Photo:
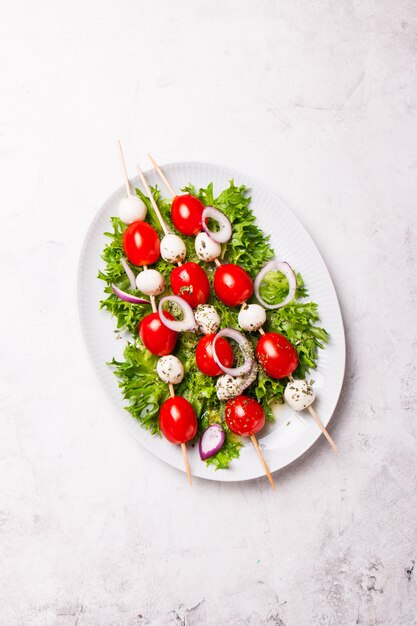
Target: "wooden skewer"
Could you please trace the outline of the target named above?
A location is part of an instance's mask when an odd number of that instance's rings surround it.
[[[334,441],[323,424],[321,420],[312,406],[310,405],[308,409],[310,413],[321,430],[323,434],[327,440],[334,451],[334,453],[338,451],[337,447]]]
[[[334,451],[334,453],[338,451],[337,447],[334,441],[323,424],[320,418],[313,407],[311,405],[307,407],[310,413],[313,417],[316,423],[319,427],[325,437]],[[288,377],[291,382],[295,380],[292,375]]]
[[[274,491],[276,490],[276,488],[275,483],[271,474],[268,466],[263,455],[258,442],[254,434],[253,433],[250,437],[253,444],[257,452],[262,463],[267,477]]]
[[[185,443],[182,443],[181,446],[182,451],[186,470],[188,481],[190,486],[192,485],[191,474],[188,457],[186,445]]]
[[[162,170],[158,164],[148,152],[148,156],[158,174],[162,180],[165,184],[172,196],[174,197],[177,195],[175,191],[170,183]]]
[[[130,183],[128,175],[125,161],[121,142],[122,141],[118,140],[119,152],[122,170],[124,180],[126,188],[127,196],[132,196],[131,192]]]
[[[154,198],[149,186],[143,173],[139,165],[136,165],[139,177],[146,190],[150,200],[154,209],[163,231],[165,235],[168,235],[169,233],[168,229],[157,204]]]
[[[260,334],[263,335],[265,335],[265,332],[262,327],[258,329]]]
[[[218,258],[216,258],[215,257],[214,262],[218,268],[219,266],[220,268],[221,264]]]

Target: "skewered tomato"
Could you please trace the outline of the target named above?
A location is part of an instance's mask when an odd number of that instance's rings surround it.
[[[170,398],[163,403],[160,409],[159,418],[160,429],[163,434],[171,443],[180,444],[187,442],[194,438],[197,432],[197,419],[194,410],[189,402],[185,398],[178,396]]]
[[[196,349],[196,363],[201,372],[209,376],[217,376],[222,374],[223,372],[214,360],[213,355],[213,341],[217,334],[209,334],[201,338]],[[232,347],[224,337],[220,337],[216,343],[216,352],[221,363],[227,367],[232,367],[234,360],[234,355]]]
[[[159,356],[164,356],[170,354],[174,349],[176,342],[178,333],[166,327],[161,320],[158,312],[155,312],[144,317],[139,325],[139,333],[142,341],[146,348],[153,354]],[[171,319],[175,318],[168,312],[164,312],[165,316]]]
[[[252,398],[241,394],[240,396],[228,401],[226,405],[225,414],[226,423],[232,432],[242,436],[249,436],[256,433],[262,429],[265,423],[265,414],[260,404]]]
[[[252,296],[253,292],[253,281],[247,272],[239,266],[234,264],[226,264],[218,267],[215,273],[214,280],[214,287],[217,297],[225,304],[229,306],[236,306],[242,303]]]
[[[128,226],[123,236],[123,247],[127,257],[132,264],[140,266],[149,265],[154,263],[159,259],[160,251],[160,243],[158,235],[154,228],[146,222],[140,221],[136,221]]]
[[[298,367],[298,353],[294,347],[285,337],[278,333],[272,332],[263,334],[257,343],[256,352],[257,358],[260,364],[267,374],[273,378],[279,379],[289,376]]]
[[[202,213],[204,209],[203,203],[197,198],[189,194],[185,194],[183,195],[177,196],[173,199],[171,211],[171,217],[174,225],[178,231],[185,235],[195,235],[201,231]]]
[[[201,304],[205,304],[208,299],[210,291],[210,286],[207,276],[202,268],[197,264],[193,262],[188,262],[183,265],[175,268],[171,271],[170,282],[173,293],[180,296],[194,308]]]

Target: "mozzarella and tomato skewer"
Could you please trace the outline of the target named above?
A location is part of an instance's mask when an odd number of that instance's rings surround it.
[[[159,417],[160,430],[168,441],[174,444],[181,445],[188,481],[191,486],[191,474],[187,451],[186,447],[186,443],[194,438],[197,432],[197,418],[194,410],[190,403],[184,398],[175,395],[174,384],[179,384],[182,380],[184,376],[184,368],[180,360],[175,355],[167,355],[160,358],[157,364],[157,372],[162,381],[168,384],[171,397],[164,402],[160,408]]]
[[[219,259],[221,252],[221,245],[229,241],[232,236],[232,226],[227,216],[218,209],[212,206],[206,206],[197,198],[189,194],[176,195],[175,191],[160,167],[154,159],[149,155],[151,162],[173,197],[171,212],[171,218],[178,231],[187,236],[196,235],[195,242],[196,253],[200,260],[207,262],[214,262],[217,266],[214,276],[214,289],[217,296],[226,306],[236,306],[243,303],[252,296],[254,288],[252,279],[242,267],[231,263],[222,264]],[[208,224],[209,219],[215,220],[219,226],[219,230],[215,231],[210,230]]]
[[[265,459],[260,448],[255,434],[261,430],[265,424],[265,414],[259,402],[248,396],[240,395],[227,402],[225,410],[225,417],[227,425],[232,432],[241,436],[250,438],[263,465],[266,474],[272,488],[276,489],[275,483]]]
[[[167,261],[178,265],[171,271],[170,282],[172,290],[175,295],[179,295],[194,308],[207,302],[210,292],[210,285],[207,276],[202,268],[196,263],[189,261],[183,264],[182,262],[185,258],[186,250],[183,240],[178,236],[169,232],[155,199],[143,173],[137,164],[138,173],[149,197],[165,235],[161,242],[161,256]]]
[[[289,377],[289,381],[284,392],[284,398],[289,406],[295,411],[308,410],[335,452],[337,451],[337,447],[312,405],[316,397],[313,388],[306,381],[293,378],[292,374],[298,366],[298,355],[296,349],[283,335],[273,332],[265,333],[262,327],[266,319],[265,309],[257,304],[245,304],[239,313],[238,320],[239,324],[243,330],[250,331],[258,330],[261,336],[256,348],[258,362],[270,377],[278,379]],[[264,307],[271,309],[281,308],[293,300],[296,292],[296,275],[288,263],[274,259],[265,265],[254,280],[255,294]],[[260,294],[260,285],[267,274],[272,271],[280,271],[286,278],[290,289],[284,300],[276,304],[270,304],[264,301]]]

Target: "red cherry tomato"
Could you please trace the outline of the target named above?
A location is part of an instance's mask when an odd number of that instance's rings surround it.
[[[253,292],[253,282],[250,276],[244,269],[237,265],[232,264],[220,265],[216,270],[214,278],[214,287],[217,297],[225,304],[229,306],[236,306],[242,303],[252,296]]]
[[[159,418],[160,429],[164,436],[172,443],[177,444],[181,444],[193,439],[197,432],[197,419],[194,410],[189,402],[185,398],[178,396],[170,398],[163,403],[160,409]]]
[[[183,265],[175,268],[171,272],[170,280],[171,288],[174,294],[180,296],[194,308],[201,304],[205,304],[208,299],[210,291],[210,286],[207,276],[202,268],[197,264],[193,262],[188,262]]]
[[[139,266],[149,265],[154,263],[159,259],[160,251],[160,241],[157,233],[153,227],[146,222],[140,221],[136,221],[128,226],[123,236],[123,247],[127,257],[132,264]]]
[[[204,204],[197,198],[189,194],[186,194],[177,196],[173,199],[171,211],[171,217],[174,225],[178,231],[185,235],[195,235],[201,230],[202,218],[202,213],[204,209]]]
[[[155,312],[144,317],[139,325],[139,333],[142,341],[146,348],[153,354],[159,356],[164,356],[170,354],[174,349],[176,342],[178,333],[166,327],[161,320],[158,312]],[[164,313],[169,319],[175,319],[170,313],[165,311]]]
[[[262,335],[258,342],[256,349],[257,358],[261,366],[270,377],[278,379],[289,376],[298,366],[298,353],[292,344],[282,335],[274,332],[270,332]]]
[[[244,395],[241,395],[227,402],[225,410],[225,416],[226,422],[231,431],[242,436],[249,436],[261,430],[265,423],[265,414],[260,404],[252,398]]]
[[[224,373],[214,360],[213,353],[213,342],[216,334],[208,334],[201,338],[196,349],[196,363],[201,372],[208,376],[217,376]],[[216,343],[216,352],[220,361],[224,366],[229,367],[233,366],[234,356],[233,349],[224,337],[220,337]]]

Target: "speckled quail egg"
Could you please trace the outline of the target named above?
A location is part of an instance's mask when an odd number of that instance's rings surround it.
[[[306,408],[312,404],[316,398],[316,394],[312,386],[304,380],[297,379],[289,382],[285,388],[284,395],[285,400],[292,409],[296,411],[300,411]]]
[[[194,315],[199,328],[203,334],[211,334],[216,332],[220,326],[220,318],[214,306],[205,304],[206,305],[199,305],[196,310]]]
[[[183,380],[184,374],[184,368],[182,363],[176,356],[172,355],[168,355],[160,358],[157,363],[157,371],[158,375],[162,381],[168,384],[179,384]]]
[[[154,269],[149,269],[141,271],[137,276],[136,279],[136,285],[138,290],[145,294],[154,296],[159,295],[164,291],[165,287],[165,282],[163,277],[161,273]]]
[[[247,304],[245,303],[240,310],[238,317],[238,322],[240,326],[243,330],[249,331],[253,331],[257,330],[262,327],[266,320],[266,314],[265,309],[261,306],[257,304]]]
[[[221,245],[215,241],[204,232],[200,232],[196,237],[195,242],[195,249],[196,253],[200,260],[210,262],[219,257],[221,253]]]
[[[178,235],[172,234],[168,234],[163,237],[160,243],[160,251],[162,258],[166,261],[170,263],[176,263],[185,259],[186,253],[186,247],[184,242]]]
[[[143,201],[137,196],[131,195],[124,198],[120,201],[119,208],[119,215],[121,220],[126,224],[130,224],[136,221],[143,221],[147,214],[147,208]]]

